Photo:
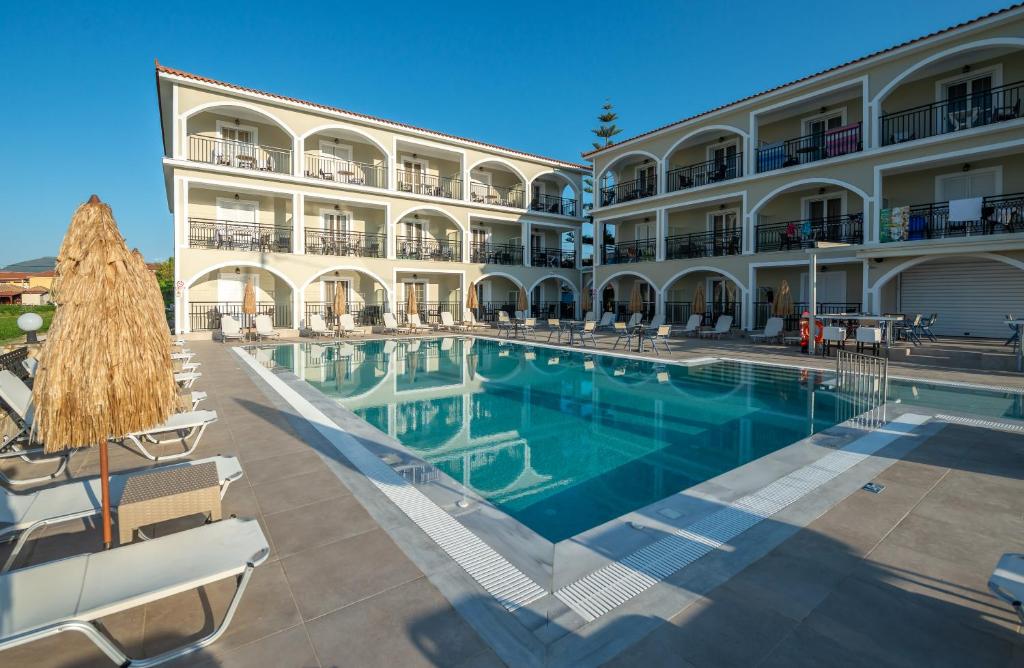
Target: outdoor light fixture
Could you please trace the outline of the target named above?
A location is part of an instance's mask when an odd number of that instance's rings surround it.
[[[335,204],[334,206],[334,210],[336,211],[340,210],[340,209],[339,205]]]
[[[335,277],[339,276],[339,272],[337,271],[333,271]]]
[[[337,144],[339,143],[339,139],[338,138],[334,138],[334,140],[333,140],[335,144]]]
[[[238,193],[234,194],[234,198],[236,201],[240,199],[240,197]]]
[[[966,74],[966,73],[970,72],[971,68],[971,66],[969,65],[964,65],[962,72]]]
[[[963,173],[964,172],[968,172],[970,169],[970,165],[969,163],[965,163],[962,168]]]
[[[822,106],[820,109],[820,113],[822,113],[823,114],[827,112],[827,108],[826,106]]]
[[[240,274],[240,269],[241,268],[237,267],[234,269],[234,273],[236,274]]]
[[[234,123],[236,126],[240,125],[240,121],[237,117],[235,120],[234,118]]]
[[[822,187],[820,189],[819,187],[818,194],[820,195],[824,194],[826,192],[826,188]]]
[[[19,316],[16,321],[19,328],[26,333],[26,342],[31,344],[38,343],[36,332],[43,326],[43,319],[39,314],[32,312],[26,312]]]

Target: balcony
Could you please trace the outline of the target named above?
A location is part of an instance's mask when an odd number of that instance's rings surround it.
[[[188,221],[189,225],[189,247],[254,252],[274,252],[287,253],[291,251],[292,228],[267,225],[190,217]]]
[[[212,164],[282,174],[290,174],[292,170],[291,161],[292,150],[214,138],[200,135],[189,135],[189,160]]]
[[[814,219],[797,220],[770,224],[758,225],[756,229],[756,252],[766,252],[788,250],[796,250],[813,247],[820,241],[838,243],[859,244],[863,243],[863,214],[858,213],[846,215]]]
[[[204,331],[221,329],[221,316],[228,315],[244,325],[251,325],[253,317],[244,313],[242,302],[199,302],[189,301],[189,323],[191,331]],[[256,305],[255,315],[269,315],[272,319],[274,328],[292,328],[292,313],[290,308],[270,302],[258,301]]]
[[[348,185],[355,185],[382,188],[386,187],[386,174],[384,165],[377,165],[328,157],[307,153],[305,157],[305,176],[312,178],[316,178]]]
[[[742,236],[739,230],[731,233],[713,232],[674,235],[666,238],[666,259],[682,259],[731,255],[739,255],[742,251]]]
[[[608,206],[613,204],[622,203],[653,196],[657,193],[657,183],[655,178],[639,178],[600,188],[601,206]]]
[[[602,264],[619,264],[650,261],[654,261],[656,256],[656,239],[644,239],[640,240],[622,242],[606,245],[602,248]]]
[[[666,174],[666,188],[668,192],[673,192],[688,189],[737,178],[743,176],[743,154],[741,152],[729,156],[725,161],[717,160],[712,160],[669,170]]]
[[[531,211],[535,211],[575,217],[577,216],[577,203],[575,199],[565,198],[557,196],[542,194],[532,200],[530,206]]]
[[[471,262],[487,264],[508,265],[516,265],[521,266],[523,262],[523,249],[521,243],[511,241],[503,244],[481,243],[472,243],[471,248]]]
[[[1021,98],[1024,91],[1024,82],[1017,82],[966,96],[949,99],[888,114],[884,114],[880,117],[882,145],[897,144],[938,135],[952,133],[1021,118],[1022,108]]]
[[[523,209],[525,200],[525,193],[521,188],[493,186],[477,182],[470,182],[470,198],[472,202]]]
[[[426,239],[404,236],[397,236],[397,259],[405,259],[450,262],[462,262],[461,242],[456,241]]]
[[[948,202],[933,203],[911,206],[906,226],[901,225],[889,226],[883,225],[880,234],[880,242],[912,241],[958,237],[991,235],[1024,231],[1024,193],[987,197],[982,200],[981,216],[978,220],[950,222]]]
[[[757,149],[757,172],[759,173],[822,160],[860,151],[862,150],[862,124],[859,122],[849,125],[803,136],[767,144]]]
[[[308,229],[305,232],[305,253],[310,254],[380,258],[386,257],[386,236],[381,234],[369,234],[358,232],[339,232],[330,230]]]
[[[397,170],[397,190],[414,194],[453,199],[462,199],[462,180],[455,178],[430,175],[417,171]]]
[[[531,250],[531,265],[535,267],[565,268],[570,269],[575,268],[575,251],[560,248],[538,247],[533,247]]]

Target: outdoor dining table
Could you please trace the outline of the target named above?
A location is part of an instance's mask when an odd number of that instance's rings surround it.
[[[1011,320],[1004,320],[1005,324],[1014,328],[1017,334],[1017,362],[1016,367],[1018,372],[1024,371],[1024,344],[1022,344],[1023,339],[1021,339],[1022,334],[1024,334],[1024,319],[1015,319]]]
[[[560,332],[559,337],[559,341],[561,338],[561,334],[564,333],[568,334],[568,345],[573,345],[577,336],[579,339],[581,344],[583,343],[582,330],[585,321],[575,320],[560,320],[559,327]]]
[[[882,325],[884,332],[884,347],[887,357],[890,350],[892,338],[892,324],[903,320],[903,316],[890,316],[863,314],[838,313],[836,314],[815,314],[815,318],[824,321],[836,322],[845,321],[867,321],[878,322]]]
[[[643,342],[645,338],[650,338],[646,331],[648,331],[647,327],[641,323],[636,325],[632,328],[632,336],[635,337],[637,342],[636,347],[636,352],[643,352]]]

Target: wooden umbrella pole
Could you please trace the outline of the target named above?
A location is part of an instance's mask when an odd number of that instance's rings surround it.
[[[108,441],[104,439],[99,446],[102,507],[103,537],[104,549],[110,549],[112,541],[111,522],[111,514],[109,478]]]

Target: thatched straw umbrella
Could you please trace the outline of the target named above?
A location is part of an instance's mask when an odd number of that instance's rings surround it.
[[[706,303],[705,288],[703,283],[698,283],[697,287],[695,290],[691,306],[691,313],[695,314],[699,314],[703,316],[706,310]]]
[[[518,292],[517,309],[519,311],[526,312],[528,308],[527,296],[524,288],[520,288]]]
[[[640,286],[638,281],[634,281],[630,296],[629,305],[630,314],[637,313],[642,313],[643,309],[643,304],[641,296]]]
[[[783,280],[781,283],[773,305],[773,316],[784,317],[791,315],[793,310],[793,303],[791,291],[787,281]]]
[[[255,291],[251,280],[247,280],[244,287],[242,311],[247,317],[247,326],[252,328],[253,318],[256,313],[256,300]]]
[[[38,374],[32,391],[35,407],[34,434],[49,453],[99,444],[103,518],[103,540],[106,547],[111,544],[110,517],[108,439],[147,429],[165,421],[173,411],[177,395],[167,339],[167,327],[161,301],[156,301],[151,283],[156,282],[126,248],[110,208],[94,195],[75,212],[59,252],[55,273],[56,310],[45,347],[41,350]]]

